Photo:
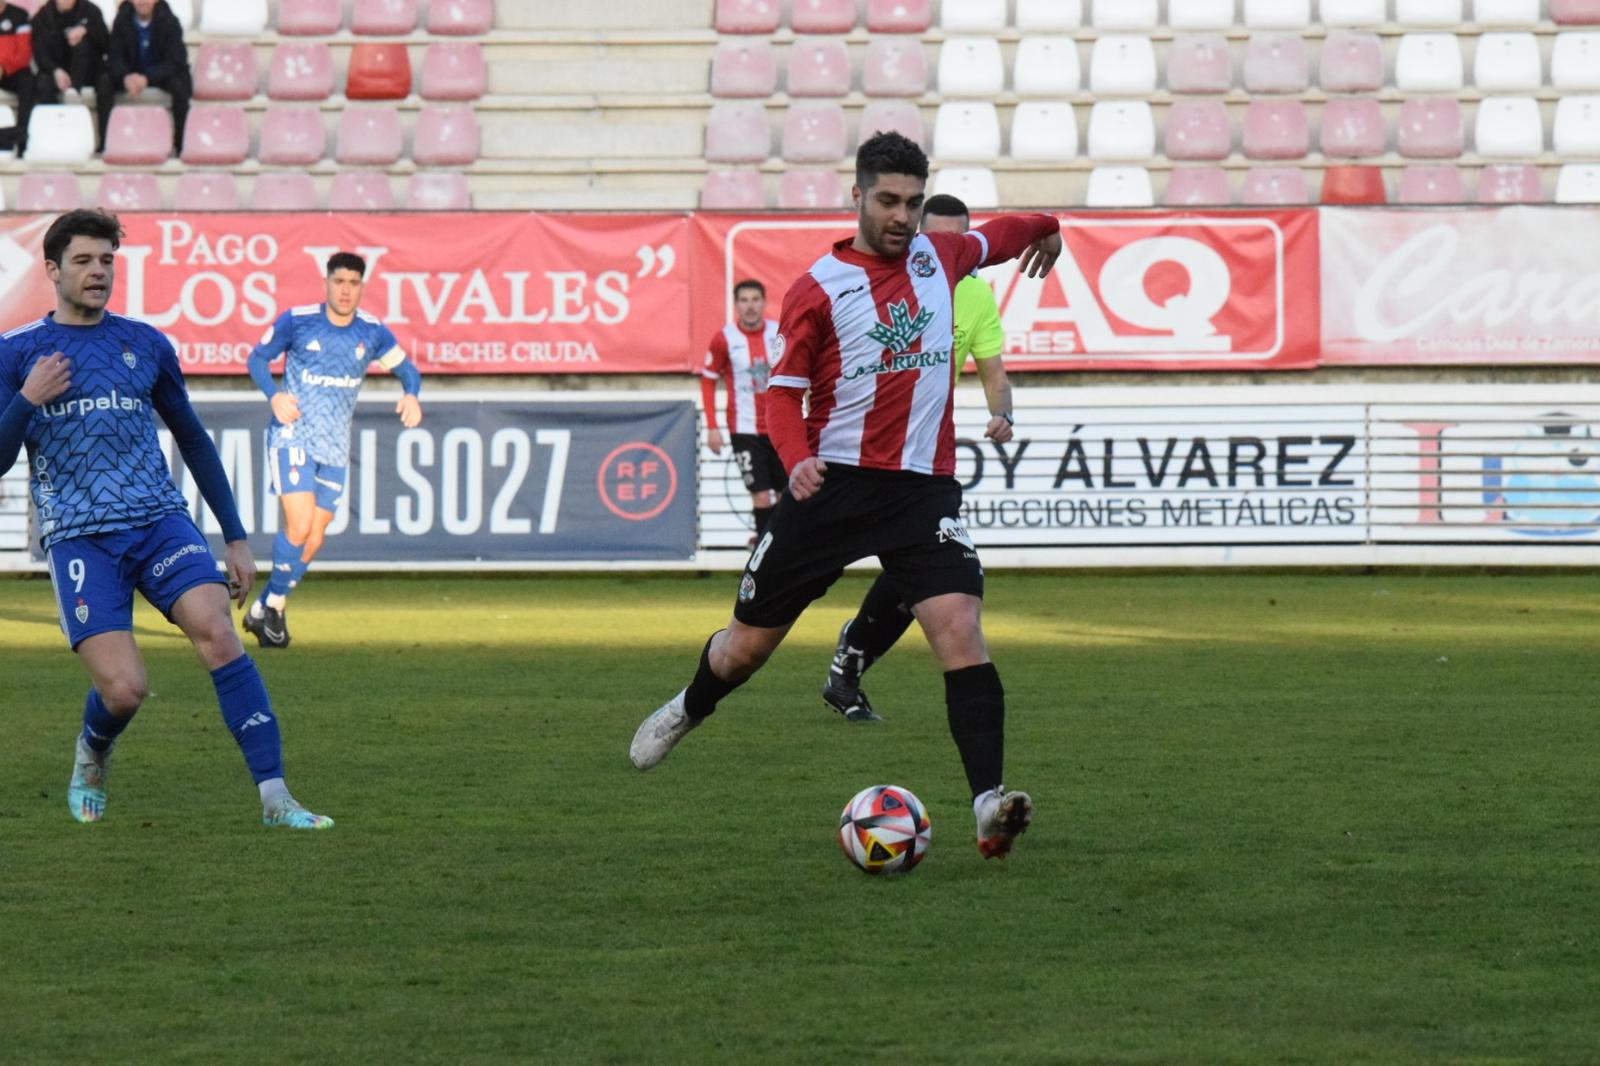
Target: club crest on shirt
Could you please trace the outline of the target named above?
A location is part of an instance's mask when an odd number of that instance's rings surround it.
[[[74,614],[78,622],[81,624],[87,623],[90,614],[90,610],[88,606],[84,601],[80,599],[76,607]]]
[[[753,576],[747,573],[743,578],[739,589],[738,598],[739,602],[746,603],[754,599],[756,592],[756,584]]]
[[[289,471],[289,480],[292,485],[298,485],[300,481],[300,471],[296,468],[291,467]]]
[[[365,358],[366,350],[364,342],[357,344],[355,351],[355,359],[360,360]]]
[[[773,341],[769,348],[768,359],[771,365],[776,366],[781,360],[785,350],[786,343],[782,334],[774,334]]]
[[[920,250],[912,255],[910,262],[912,271],[918,278],[925,278],[932,277],[938,270],[931,254],[925,250]]]
[[[125,349],[122,353],[122,358],[127,367],[133,370],[137,365],[137,359],[134,353],[130,350]]]

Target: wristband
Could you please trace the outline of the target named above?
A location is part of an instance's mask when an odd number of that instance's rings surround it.
[[[1000,412],[995,416],[1002,418],[1007,422],[1008,426],[1015,427],[1015,421],[1011,412]]]

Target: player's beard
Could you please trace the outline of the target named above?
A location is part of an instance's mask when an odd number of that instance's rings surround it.
[[[893,257],[905,254],[912,235],[911,230],[906,230],[903,235],[895,235],[896,244],[891,245],[888,240],[887,226],[880,226],[864,211],[859,220],[860,231],[865,242],[876,254],[886,257]]]

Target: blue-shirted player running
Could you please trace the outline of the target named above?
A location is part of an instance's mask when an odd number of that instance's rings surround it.
[[[244,626],[265,647],[286,647],[290,640],[285,617],[286,602],[320,548],[346,484],[353,409],[368,367],[375,363],[399,377],[404,393],[395,407],[404,426],[411,428],[421,423],[421,374],[388,328],[358,306],[364,286],[365,261],[354,253],[340,252],[327,260],[327,303],[297,307],[279,316],[248,359],[251,376],[269,399],[273,416],[269,430],[269,464],[285,521],[274,543],[272,576],[266,588],[245,616]],[[281,388],[274,379],[269,365],[287,352]]]
[[[229,591],[243,607],[256,571],[223,466],[188,398],[175,350],[159,330],[108,312],[122,230],[114,215],[80,209],[57,218],[44,237],[45,269],[57,292],[57,310],[0,338],[0,476],[12,466],[25,443],[31,488],[65,635],[92,677],[67,798],[73,817],[83,823],[105,817],[107,775],[115,743],[149,693],[146,670],[131,629],[135,588],[187,635],[212,677],[224,720],[235,738],[259,788],[265,825],[307,829],[331,828],[333,820],[302,808],[285,787],[279,725],[257,667],[245,653],[229,616]],[[154,414],[160,414],[225,535],[224,562],[216,562],[173,481],[156,433]]]

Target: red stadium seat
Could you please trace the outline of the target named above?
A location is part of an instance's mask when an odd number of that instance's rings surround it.
[[[1243,79],[1246,90],[1255,93],[1299,93],[1305,90],[1309,82],[1309,64],[1304,41],[1298,34],[1280,33],[1256,33],[1250,38],[1243,67]]]
[[[847,139],[845,115],[842,107],[835,104],[805,104],[791,106],[785,117],[782,136],[782,156],[786,161],[808,163],[833,163],[843,159],[847,150]]]
[[[381,172],[361,171],[342,171],[334,176],[329,190],[328,207],[330,211],[379,211],[392,210],[396,205],[389,176]]]
[[[476,162],[481,153],[481,136],[476,115],[470,107],[424,107],[419,114],[413,141],[412,157],[417,164],[425,166],[465,166]]]
[[[164,207],[159,180],[153,173],[119,173],[113,172],[103,176],[98,187],[96,202],[99,207],[113,211],[159,211]]]
[[[355,45],[351,50],[345,94],[348,99],[377,100],[402,99],[410,93],[412,74],[406,47],[403,43],[362,42]]]
[[[869,33],[884,33],[921,34],[928,30],[932,22],[932,0],[867,0],[866,11],[866,25]]]
[[[1538,167],[1524,164],[1486,165],[1480,173],[1477,188],[1477,201],[1481,203],[1539,203],[1545,200],[1542,180]]]
[[[1460,169],[1453,165],[1423,165],[1406,167],[1401,174],[1397,199],[1399,203],[1416,204],[1459,204],[1468,202]]]
[[[106,163],[116,165],[157,165],[166,161],[172,154],[174,135],[172,114],[165,107],[124,105],[115,108],[111,113],[102,157]]]
[[[245,101],[255,96],[260,80],[260,70],[253,45],[247,42],[227,43],[213,41],[200,45],[193,64],[194,99],[201,100]]]
[[[268,97],[278,100],[324,100],[333,95],[335,75],[331,49],[325,42],[306,43],[282,43],[276,46],[272,55],[268,79]]]
[[[236,106],[206,106],[194,108],[189,112],[186,123],[182,159],[185,164],[230,166],[240,164],[248,157],[250,148],[250,132],[244,108]],[[181,198],[176,202],[184,203]]]
[[[714,26],[719,33],[738,34],[769,34],[778,30],[781,19],[781,9],[779,0],[717,0],[715,9]]]
[[[854,29],[856,21],[856,0],[793,0],[789,26],[795,33],[834,34],[844,34]]]
[[[1178,100],[1173,103],[1167,117],[1164,138],[1164,152],[1170,158],[1176,160],[1223,160],[1230,154],[1232,146],[1232,131],[1226,106],[1219,100]]]
[[[417,0],[354,0],[351,23],[352,32],[363,35],[396,36],[409,34],[416,28],[418,19]]]
[[[1411,158],[1454,158],[1462,155],[1464,147],[1464,128],[1459,100],[1447,97],[1409,98],[1402,103],[1397,126],[1398,149],[1401,155]]]
[[[342,17],[342,0],[279,0],[277,13],[276,28],[279,34],[301,36],[325,36],[335,34],[339,29]]]
[[[1168,54],[1166,73],[1168,88],[1174,93],[1223,93],[1231,89],[1233,77],[1231,53],[1226,39],[1219,35],[1181,35],[1175,38]]]
[[[476,42],[457,42],[439,41],[428,45],[423,56],[420,80],[420,95],[427,100],[477,100],[485,94],[487,87],[487,66],[482,47]]]
[[[1384,204],[1387,200],[1387,193],[1382,169],[1375,166],[1341,165],[1328,167],[1324,170],[1321,202],[1327,204]]]
[[[1600,24],[1600,0],[1550,0],[1550,16],[1554,22],[1561,24]]]
[[[1262,167],[1250,169],[1246,176],[1240,198],[1241,204],[1255,206],[1297,205],[1311,203],[1308,184],[1304,172],[1297,168]]]
[[[82,196],[78,177],[71,173],[28,171],[19,176],[15,210],[26,212],[57,212],[75,209],[82,206]]]
[[[928,145],[926,131],[920,109],[914,102],[902,100],[872,100],[867,103],[861,113],[858,129],[858,142],[866,139],[878,132],[897,132],[926,149]]]
[[[766,207],[764,182],[760,172],[753,170],[723,170],[708,172],[701,189],[700,206],[705,209],[722,210],[756,210]]]
[[[771,148],[771,134],[765,109],[761,104],[740,102],[718,102],[713,105],[708,116],[705,140],[705,158],[712,162],[763,162],[769,157]]]
[[[1309,148],[1309,129],[1304,105],[1298,100],[1255,99],[1249,103],[1244,120],[1243,135],[1244,154],[1251,159],[1297,159],[1305,156]]]
[[[428,7],[429,15],[427,27],[429,33],[437,35],[479,35],[488,33],[493,27],[493,0],[430,0]]]
[[[832,171],[791,169],[784,172],[780,180],[777,207],[784,209],[823,209],[834,210],[842,208],[845,202],[844,191],[838,174]]]
[[[242,202],[235,175],[225,172],[200,172],[192,171],[178,176],[174,203],[182,205],[184,210],[238,211]]]
[[[319,109],[307,107],[274,107],[266,112],[261,122],[258,158],[262,164],[284,166],[301,166],[319,162],[325,157],[326,132]]]
[[[851,62],[844,42],[837,40],[803,40],[796,40],[789,53],[786,76],[787,91],[792,96],[809,96],[832,97],[848,95],[851,82]]]
[[[404,206],[413,210],[454,211],[471,210],[472,198],[468,181],[464,174],[450,172],[417,172],[409,178]]]
[[[1170,175],[1163,198],[1163,204],[1170,207],[1227,205],[1232,199],[1227,172],[1220,168],[1196,167],[1174,168]]]
[[[863,62],[862,75],[862,90],[868,97],[889,96],[919,96],[926,91],[928,83],[928,67],[920,39],[913,37],[884,36],[872,38],[868,43]]]
[[[1383,155],[1386,147],[1386,129],[1381,107],[1377,100],[1368,98],[1336,98],[1328,100],[1323,109],[1321,119],[1321,149],[1324,155],[1337,158],[1359,158]]]
[[[739,37],[720,41],[714,52],[711,71],[711,89],[713,96],[724,98],[747,97],[769,97],[776,91],[778,71],[776,56],[767,40],[753,37]]]
[[[315,186],[311,175],[301,172],[273,172],[260,174],[256,179],[249,202],[250,209],[256,211],[300,211],[315,210],[318,206]]]
[[[391,107],[347,108],[340,113],[336,153],[336,159],[340,164],[366,166],[388,166],[398,161],[402,154],[404,142],[402,127],[398,111]]]
[[[1382,88],[1384,77],[1384,58],[1381,40],[1377,34],[1342,31],[1333,31],[1328,34],[1322,49],[1319,82],[1322,89],[1328,92],[1376,92]]]

